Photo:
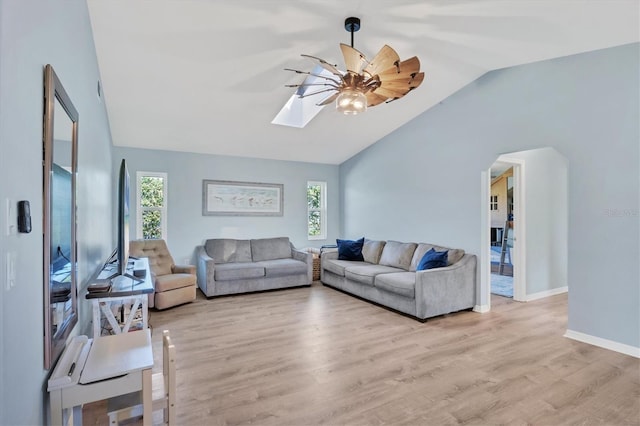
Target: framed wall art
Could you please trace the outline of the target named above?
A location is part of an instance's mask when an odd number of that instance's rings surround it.
[[[207,180],[203,180],[203,215],[224,215],[247,216],[283,216],[283,184]]]

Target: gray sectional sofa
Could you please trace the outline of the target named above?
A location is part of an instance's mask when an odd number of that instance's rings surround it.
[[[205,245],[196,247],[197,265],[197,282],[199,287],[207,297],[309,285],[312,281],[312,254],[295,249],[287,237],[245,240],[229,239],[212,239],[206,240]]]
[[[474,307],[476,299],[476,257],[459,249],[450,249],[430,244],[405,243],[394,241],[386,241],[365,240],[362,249],[364,261],[338,260],[338,250],[325,251],[321,257],[321,280],[324,284],[396,310],[421,320]],[[416,271],[417,266],[425,253],[432,248],[440,252],[448,249],[448,266],[426,270]]]

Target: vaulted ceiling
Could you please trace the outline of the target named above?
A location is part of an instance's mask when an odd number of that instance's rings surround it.
[[[486,73],[496,69],[640,41],[638,0],[256,0],[88,0],[95,42],[114,145],[213,154],[339,164]],[[361,17],[363,27],[355,35],[355,47],[371,59],[385,43],[396,50],[402,60],[417,55],[426,76],[422,85],[398,101],[377,106],[358,116],[343,116],[328,105],[303,129],[270,124],[294,91],[283,86],[301,82],[303,77],[283,71],[285,67],[311,71],[313,64],[299,55],[303,53],[324,59],[344,69],[339,43],[350,44],[350,35],[344,30],[344,19],[349,16]]]

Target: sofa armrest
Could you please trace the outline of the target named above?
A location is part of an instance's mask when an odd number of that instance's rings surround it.
[[[450,266],[416,272],[416,283],[415,292],[417,317],[422,319],[471,308],[476,304],[476,269],[477,259],[475,255],[465,254],[461,260]]]
[[[196,257],[197,263],[196,267],[197,271],[197,283],[202,292],[208,297],[213,296],[215,287],[214,270],[215,272],[215,262],[206,252],[204,246],[198,246],[196,249]]]
[[[292,249],[292,258],[300,261],[307,262],[308,255],[312,255],[310,253],[296,249]]]
[[[334,259],[334,260],[338,259],[338,251],[337,248],[334,249],[323,250],[321,253],[321,259]]]
[[[324,278],[325,270],[324,265],[326,260],[332,260],[330,259],[337,260],[338,258],[338,252],[337,248],[331,248],[327,250],[321,250],[320,259],[321,264],[320,269],[320,278],[323,283],[325,282]]]
[[[313,257],[312,253],[304,251],[299,250],[292,247],[292,257],[294,260],[298,260],[306,263],[307,267],[307,276],[309,285],[313,282]]]
[[[174,265],[172,268],[172,273],[177,274],[183,273],[184,274],[190,274],[195,275],[196,273],[196,269],[195,265]]]

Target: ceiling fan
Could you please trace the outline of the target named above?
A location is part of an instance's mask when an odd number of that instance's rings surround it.
[[[383,46],[370,62],[364,55],[353,47],[354,33],[360,29],[360,19],[356,17],[350,17],[345,20],[345,29],[351,33],[351,46],[341,43],[340,47],[345,61],[346,71],[338,70],[337,65],[333,65],[322,59],[309,55],[300,55],[316,62],[316,67],[310,72],[302,71],[288,68],[284,70],[307,75],[304,81],[300,84],[291,84],[285,86],[297,88],[296,96],[300,98],[324,94],[329,95],[315,105],[324,106],[336,101],[336,109],[342,113],[355,115],[366,111],[367,107],[372,107],[382,103],[387,103],[397,100],[419,86],[424,78],[424,72],[420,72],[420,62],[416,56],[401,62],[398,54],[388,45]]]

